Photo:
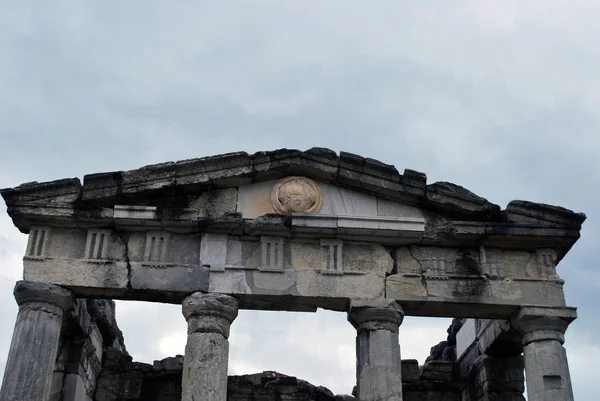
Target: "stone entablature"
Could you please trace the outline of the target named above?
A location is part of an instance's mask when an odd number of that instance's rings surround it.
[[[55,228],[45,231],[48,250],[42,255],[24,258],[24,278],[66,286],[82,296],[92,296],[105,291],[113,297],[132,299],[154,299],[169,302],[178,302],[188,294],[196,291],[225,293],[246,296],[241,307],[281,308],[280,300],[274,299],[270,307],[264,295],[320,298],[316,301],[299,300],[298,306],[290,301],[289,310],[322,307],[343,311],[352,297],[373,298],[385,296],[406,303],[407,314],[457,316],[479,316],[472,304],[496,306],[497,312],[489,308],[485,311],[487,317],[504,316],[520,304],[565,305],[562,290],[563,281],[556,275],[554,249],[546,248],[529,251],[481,247],[477,249],[412,245],[391,248],[378,243],[327,238],[316,233],[317,238],[265,235],[239,235],[216,233],[195,234],[165,231],[141,231]],[[445,312],[440,305],[452,299],[456,303],[464,302],[472,312],[462,311],[460,305],[454,305]],[[431,308],[420,304],[430,301]],[[39,232],[34,225],[32,232]]]

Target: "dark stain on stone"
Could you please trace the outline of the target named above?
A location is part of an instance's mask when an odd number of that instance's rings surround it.
[[[481,268],[479,262],[479,258],[475,256],[475,253],[467,249],[463,249],[458,251],[458,257],[456,263],[457,269],[460,274],[475,275],[481,275]]]

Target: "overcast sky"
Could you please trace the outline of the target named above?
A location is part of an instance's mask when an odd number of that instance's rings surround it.
[[[504,207],[514,198],[560,205],[588,215],[581,239],[557,268],[566,285],[567,304],[579,307],[579,316],[565,336],[576,400],[597,400],[596,366],[600,351],[596,337],[600,282],[596,244],[599,235],[600,117],[600,2],[596,0],[466,1],[249,1],[229,2],[185,1],[0,1],[0,189],[29,181],[44,181],[98,172],[137,168],[147,164],[232,152],[320,146],[369,156],[398,167],[425,171],[430,183],[439,180],[455,182]],[[230,374],[273,370],[297,376],[339,392],[350,392],[355,379],[354,331],[342,313],[321,312],[314,314],[259,312],[242,312],[232,326]],[[118,318],[130,352],[136,360],[148,362],[184,351],[186,325],[178,306],[118,302]],[[2,206],[0,218],[0,375],[4,366],[17,310],[12,294],[13,283],[21,277],[26,236],[17,232]],[[407,319],[401,328],[402,356],[423,362],[431,345],[446,338],[447,319]]]

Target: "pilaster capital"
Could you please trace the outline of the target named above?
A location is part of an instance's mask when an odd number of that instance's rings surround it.
[[[373,330],[384,329],[396,331],[403,321],[404,316],[404,312],[401,306],[392,299],[378,298],[380,299],[355,299],[351,300],[348,312],[348,320],[357,330],[364,329]]]
[[[13,293],[16,300],[20,308],[31,307],[35,305],[45,307],[50,306],[52,310],[48,310],[49,312],[60,313],[68,310],[74,307],[76,301],[75,297],[71,291],[56,285],[40,282],[22,280],[16,283]]]
[[[554,308],[550,307],[524,306],[510,318],[512,326],[518,330],[521,335],[521,341],[524,346],[532,342],[550,340],[555,340],[564,343],[564,334],[569,325],[577,316],[575,308],[567,307],[562,307]]]
[[[185,298],[182,304],[182,308],[183,314],[188,323],[188,334],[197,333],[219,333],[228,339],[230,326],[233,321],[237,316],[239,303],[237,299],[228,295],[222,294],[206,294],[197,292]]]

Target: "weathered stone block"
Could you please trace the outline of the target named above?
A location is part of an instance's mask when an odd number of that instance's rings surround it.
[[[272,300],[274,309],[286,310],[286,305],[292,310],[296,310],[295,299],[287,296],[306,297],[307,299],[298,298],[299,304],[310,304],[310,298],[317,298],[321,307],[336,310],[343,310],[349,298],[378,298],[383,296],[384,286],[384,276],[372,273],[361,275],[346,274],[342,275],[324,275],[315,270],[286,270],[282,272],[264,272],[253,269],[231,269],[227,268],[222,272],[210,272],[209,292],[237,295],[273,295]],[[254,307],[246,304],[242,298],[241,308]],[[263,302],[270,302],[266,298]]]
[[[27,280],[44,282],[73,288],[76,293],[84,295],[88,294],[92,296],[101,293],[114,295],[121,294],[127,289],[128,281],[128,270],[126,262],[95,263],[81,260],[62,259],[51,259],[47,260],[24,260],[24,278]]]
[[[408,298],[413,297],[426,297],[428,294],[422,276],[409,276],[401,274],[397,274],[386,277],[386,293],[388,296]]]
[[[422,380],[440,381],[451,382],[454,377],[454,362],[446,361],[428,361],[421,367],[420,378]]]
[[[427,203],[440,211],[468,220],[490,220],[499,219],[500,211],[500,207],[487,201],[486,199],[479,196],[459,185],[447,182],[437,182],[426,187],[426,195]]]
[[[132,263],[131,270],[131,287],[133,290],[148,291],[154,291],[183,294],[187,294],[199,291],[203,292],[207,292],[209,287],[209,268],[197,265],[193,266],[172,265],[162,266],[147,266],[137,263]]]
[[[402,382],[411,382],[416,381],[420,379],[420,370],[419,366],[418,361],[414,359],[408,360],[401,360],[402,378]]]
[[[522,224],[545,225],[556,225],[580,228],[582,224],[586,219],[586,215],[582,213],[576,213],[568,209],[560,207],[537,203],[519,200],[513,200],[508,204],[504,213],[508,221]]]
[[[417,207],[404,204],[381,198],[377,198],[377,216],[402,217],[424,218],[423,211]]]
[[[192,201],[190,205],[191,208],[197,210],[199,217],[216,217],[228,213],[236,213],[238,192],[237,188],[227,188],[225,189],[212,190],[203,192]]]
[[[456,336],[456,350],[457,358],[460,358],[464,352],[466,352],[476,339],[477,337],[477,331],[475,325],[475,319],[467,319],[466,321],[458,332]]]
[[[79,259],[84,258],[84,253],[86,246],[86,238],[87,234],[86,230],[67,229],[57,228],[53,228],[49,237],[47,247],[46,254],[48,257],[59,258],[68,258]]]

